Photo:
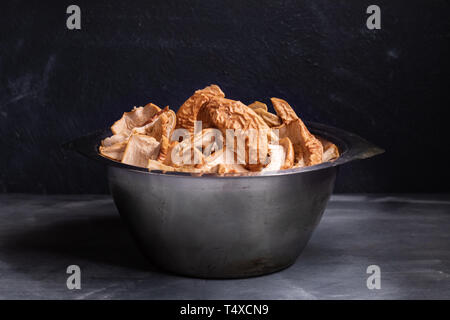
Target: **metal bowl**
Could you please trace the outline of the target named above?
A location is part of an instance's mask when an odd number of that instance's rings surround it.
[[[127,165],[104,158],[97,151],[101,140],[110,134],[109,130],[100,131],[70,142],[68,146],[86,156],[108,165],[109,187],[119,212],[142,251],[154,265],[177,274],[205,278],[235,278],[262,275],[280,270],[293,264],[304,248],[321,218],[333,189],[338,166],[353,160],[371,157],[384,151],[357,136],[336,128],[316,123],[306,123],[310,131],[331,141],[337,145],[341,154],[337,160],[309,167],[270,172],[257,175],[231,175],[221,176],[210,174],[200,176],[176,172],[165,173]]]

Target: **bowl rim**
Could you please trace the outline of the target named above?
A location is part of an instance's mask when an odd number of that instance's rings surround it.
[[[357,135],[335,127],[315,122],[304,121],[310,132],[326,139],[335,144],[339,148],[340,156],[335,160],[326,162],[312,166],[264,172],[234,173],[221,174],[213,173],[170,172],[155,170],[150,171],[146,168],[125,164],[108,158],[101,155],[98,151],[101,140],[111,135],[109,128],[98,130],[89,134],[82,136],[63,145],[65,149],[73,150],[90,159],[97,161],[110,167],[118,168],[150,175],[204,178],[246,178],[250,177],[254,178],[261,177],[290,175],[320,170],[341,165],[354,160],[370,158],[385,151]]]

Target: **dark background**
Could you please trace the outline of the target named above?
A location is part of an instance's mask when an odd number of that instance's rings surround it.
[[[340,172],[336,188],[337,192],[450,192],[446,135],[448,124],[446,113],[450,100],[448,83],[449,69],[450,5],[448,1],[350,1],[346,0],[274,1],[156,1],[2,1],[0,5],[0,192],[75,193],[107,193],[104,168],[75,154],[62,152],[60,145],[73,138],[110,125],[133,106],[151,102],[176,109],[196,89],[215,83],[221,86],[227,96],[247,103],[275,96],[289,100],[303,119],[330,124],[358,134],[387,150],[384,155],[344,166]],[[66,27],[66,7],[71,4],[80,5],[82,13],[82,31],[69,31]],[[380,5],[382,13],[382,30],[366,29],[366,8],[371,4]]]

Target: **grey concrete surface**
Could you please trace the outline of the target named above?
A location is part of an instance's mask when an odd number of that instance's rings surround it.
[[[333,196],[321,222],[304,252],[293,266],[280,272],[255,278],[232,280],[200,280],[172,275],[156,269],[146,262],[134,245],[109,196],[40,196],[17,194],[2,194],[0,198],[0,299],[7,299],[450,299],[450,195],[341,195]],[[81,267],[81,290],[68,290],[66,286],[67,277],[66,268],[74,264]],[[381,270],[381,289],[369,290],[366,285],[368,265],[378,265]]]

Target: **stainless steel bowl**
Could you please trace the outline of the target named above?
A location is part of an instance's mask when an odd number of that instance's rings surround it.
[[[337,145],[342,155],[337,160],[314,166],[266,173],[255,176],[219,176],[212,174],[197,176],[186,173],[165,173],[127,165],[106,159],[98,154],[98,143],[111,133],[107,129],[75,140],[68,145],[84,155],[107,164],[110,190],[121,216],[128,226],[142,251],[154,265],[177,274],[205,278],[234,278],[260,275],[278,271],[293,264],[304,248],[321,218],[333,189],[338,166],[353,160],[371,157],[384,151],[357,136],[336,128],[315,123],[306,123],[312,133],[324,137]]]

